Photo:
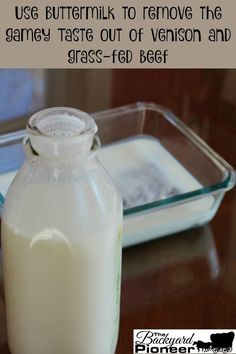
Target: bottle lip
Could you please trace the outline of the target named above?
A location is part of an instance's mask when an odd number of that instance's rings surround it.
[[[27,124],[27,130],[31,135],[49,138],[52,139],[58,139],[62,140],[97,134],[97,126],[93,118],[87,113],[82,111],[75,108],[65,107],[52,107],[40,111],[32,115]],[[61,128],[55,128],[58,123]],[[53,128],[54,124],[56,126]]]

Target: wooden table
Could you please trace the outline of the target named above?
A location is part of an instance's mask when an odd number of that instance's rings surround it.
[[[236,190],[228,192],[215,218],[209,225],[127,249],[123,253],[123,271],[120,333],[117,350],[117,354],[127,354],[132,353],[132,329],[140,328],[236,328]],[[212,111],[206,126],[197,120],[193,123],[199,128],[204,127],[204,137],[212,147],[236,167],[236,111],[233,105],[218,106],[216,114]],[[0,354],[8,354],[5,324],[4,304],[2,286],[2,279],[0,279]]]

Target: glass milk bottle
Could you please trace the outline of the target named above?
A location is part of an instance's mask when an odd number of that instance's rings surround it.
[[[4,279],[9,347],[12,354],[114,354],[117,340],[119,323],[120,282],[121,260],[122,201],[107,173],[102,166],[96,156],[96,150],[99,146],[99,141],[96,135],[97,127],[93,119],[86,113],[70,108],[55,108],[42,111],[32,116],[27,127],[29,136],[23,141],[27,158],[14,180],[6,196],[2,220],[2,236]]]

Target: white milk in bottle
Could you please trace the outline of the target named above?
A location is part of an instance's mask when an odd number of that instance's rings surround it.
[[[40,112],[31,118],[28,125],[29,137],[25,140],[26,161],[14,180],[7,194],[2,217],[2,236],[4,283],[6,302],[8,338],[11,354],[114,354],[118,335],[120,292],[122,212],[122,201],[107,173],[96,158],[96,149],[99,139],[94,140],[96,125],[88,115],[80,111],[64,108],[56,108]]]

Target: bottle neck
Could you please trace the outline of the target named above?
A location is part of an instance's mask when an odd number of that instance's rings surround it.
[[[87,114],[78,110],[70,108],[62,108],[58,108],[46,109],[32,116],[29,121],[27,127],[29,136],[25,143],[26,150],[29,156],[29,145],[27,151],[27,144],[30,145],[33,151],[42,158],[57,163],[70,163],[85,160],[90,156],[93,149],[94,142],[94,138],[97,144],[96,148],[99,148],[99,142],[96,135],[97,127],[93,119]]]

